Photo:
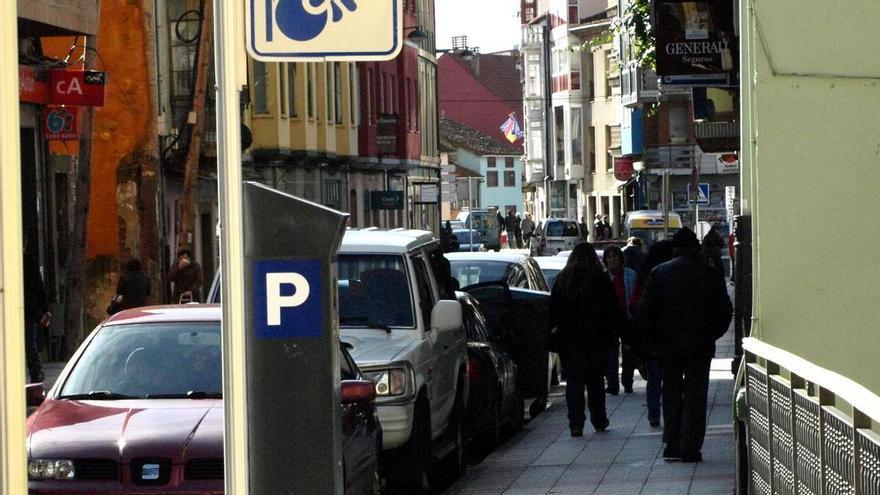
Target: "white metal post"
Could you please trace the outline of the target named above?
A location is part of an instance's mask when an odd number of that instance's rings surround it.
[[[225,480],[225,493],[243,495],[249,494],[247,444],[248,419],[247,415],[245,341],[242,193],[239,93],[238,76],[245,71],[242,58],[237,56],[244,46],[243,19],[244,2],[240,0],[214,0],[215,66],[216,84],[218,191],[221,228],[220,236],[223,344],[223,387],[225,415],[224,450]]]
[[[25,383],[22,246],[21,180],[18,60],[17,1],[0,2],[0,36],[4,40],[0,45],[0,113],[3,117],[0,129],[0,183],[0,275],[0,316],[2,323],[2,336],[0,340],[0,354],[3,358],[0,368],[0,465],[0,495],[17,495],[27,493],[25,434],[25,404],[24,387]]]

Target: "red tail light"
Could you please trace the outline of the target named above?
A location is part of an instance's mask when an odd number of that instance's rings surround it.
[[[343,380],[341,383],[341,401],[345,403],[375,400],[375,384],[372,382],[364,380]]]
[[[468,373],[469,379],[471,383],[478,382],[480,378],[480,366],[478,361],[474,356],[469,356],[468,363]]]

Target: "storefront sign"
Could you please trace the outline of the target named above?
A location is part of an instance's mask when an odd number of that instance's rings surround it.
[[[615,178],[620,181],[626,181],[633,177],[634,171],[633,164],[634,158],[630,156],[624,156],[620,157],[614,157],[614,164],[613,169]]]
[[[718,173],[727,174],[739,173],[738,156],[734,153],[724,153],[718,155],[717,167]]]
[[[43,112],[43,131],[44,135],[47,140],[58,140],[67,141],[78,139],[77,116],[75,109],[63,107],[57,108],[45,108]]]
[[[733,21],[733,3],[728,0],[704,0],[698,1],[676,0],[658,0],[656,4],[657,27],[656,44],[656,71],[659,76],[733,73],[737,71],[738,51],[738,40],[735,35]]]
[[[98,71],[81,71],[62,69],[52,69],[50,73],[50,99],[53,104],[62,105],[104,107],[106,81],[106,73]]]
[[[49,86],[45,79],[41,80],[40,75],[33,67],[19,65],[19,87],[20,85],[19,100],[23,103],[45,104],[49,102]]]
[[[439,189],[438,185],[434,184],[422,184],[420,188],[420,203],[434,203],[438,202],[439,196]]]
[[[397,154],[397,138],[399,123],[399,116],[396,114],[379,114],[377,121],[377,138],[378,152],[383,155]]]
[[[370,191],[370,208],[373,210],[403,210],[404,196],[402,191]]]

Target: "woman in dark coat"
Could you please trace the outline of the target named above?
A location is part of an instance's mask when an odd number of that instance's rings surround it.
[[[137,258],[133,258],[125,263],[123,272],[120,277],[117,287],[116,292],[117,309],[120,310],[138,307],[146,305],[150,290],[150,282],[146,273],[144,272],[141,260]]]
[[[585,242],[577,245],[569,257],[567,265],[559,274],[552,290],[550,304],[551,326],[557,328],[562,343],[560,357],[567,377],[566,398],[570,430],[573,437],[582,436],[585,421],[584,400],[585,386],[591,423],[598,432],[605,431],[609,424],[605,408],[604,375],[609,350],[614,337],[620,334],[625,323],[624,313],[618,302],[613,286],[602,268],[592,244]]]

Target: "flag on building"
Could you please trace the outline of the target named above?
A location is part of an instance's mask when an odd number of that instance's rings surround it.
[[[515,142],[519,138],[523,136],[522,130],[516,118],[514,113],[510,113],[506,121],[500,126],[500,130],[511,143]]]

